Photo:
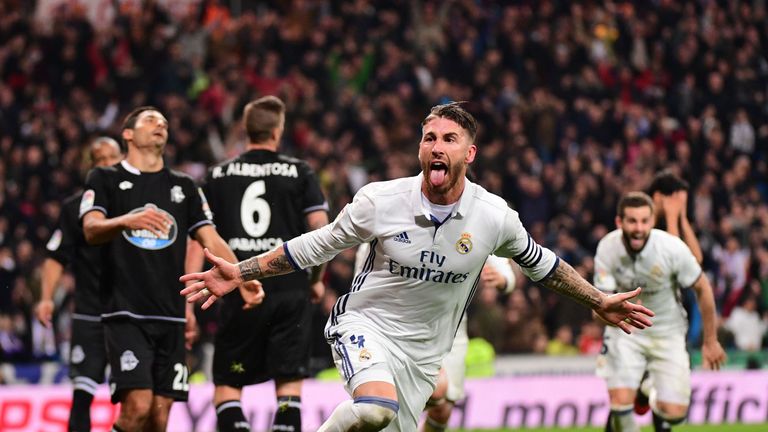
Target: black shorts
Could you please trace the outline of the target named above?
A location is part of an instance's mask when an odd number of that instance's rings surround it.
[[[69,376],[72,380],[75,389],[82,390],[94,394],[98,385],[104,381],[107,358],[103,326],[98,316],[94,317],[85,316],[81,318],[73,318],[71,330],[71,343],[69,367]]]
[[[128,319],[104,321],[105,338],[111,370],[110,385],[113,403],[121,402],[124,391],[134,389],[151,389],[154,395],[165,396],[178,401],[187,401],[189,386],[188,380],[189,374],[185,359],[186,353],[184,335],[184,324],[158,321],[139,321]]]
[[[307,289],[296,289],[295,285],[290,288],[280,289],[280,285],[291,283],[289,278],[282,277],[264,282],[266,294],[263,304],[246,311],[242,310],[243,300],[237,292],[227,296],[221,310],[220,325],[216,335],[213,365],[213,376],[214,384],[238,388],[279,378],[289,380],[306,378],[308,374],[310,346],[311,306]],[[300,272],[292,275],[294,280],[307,286],[306,275]]]

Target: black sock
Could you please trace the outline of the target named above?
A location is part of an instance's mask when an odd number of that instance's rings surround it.
[[[272,431],[277,432],[301,432],[301,398],[297,396],[285,396],[277,398],[277,408],[274,419]]]
[[[216,406],[217,422],[217,428],[219,432],[250,432],[250,426],[243,413],[241,402],[238,400],[229,400],[231,401],[226,401]]]
[[[653,412],[653,423],[655,432],[672,432],[671,424],[667,421]]]
[[[74,389],[73,396],[68,426],[68,432],[83,432],[91,430],[90,408],[93,398],[92,394],[80,389]]]
[[[612,416],[610,412],[609,413],[604,431],[605,432],[613,432],[612,417]]]

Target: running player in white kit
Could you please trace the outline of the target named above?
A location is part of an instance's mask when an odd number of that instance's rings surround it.
[[[180,280],[192,283],[181,292],[191,302],[208,297],[203,307],[208,307],[242,281],[270,277],[327,262],[344,249],[370,242],[370,252],[349,293],[339,298],[326,327],[326,336],[333,348],[336,363],[354,400],[340,403],[319,431],[416,431],[418,417],[434,387],[442,359],[450,349],[457,328],[478,281],[483,265],[490,254],[515,259],[529,278],[593,309],[599,316],[627,331],[648,326],[653,311],[629,302],[641,290],[608,296],[587,283],[572,267],[535,242],[505,201],[466,179],[466,171],[476,154],[477,121],[457,103],[435,106],[423,122],[419,156],[423,172],[417,176],[365,185],[331,224],[291,240],[269,252],[233,265],[205,251],[214,268],[206,272],[186,274]]]
[[[650,396],[650,404],[653,411],[671,425],[681,423],[686,417],[691,392],[689,359],[685,342],[687,327],[686,313],[680,301],[680,289],[693,288],[697,296],[704,324],[702,353],[705,368],[718,369],[725,359],[725,354],[716,337],[716,315],[713,294],[708,280],[691,251],[681,239],[666,232],[653,228],[654,214],[653,200],[643,192],[630,192],[619,200],[616,222],[618,228],[604,237],[598,245],[595,260],[595,286],[606,292],[625,292],[639,286],[644,289],[638,299],[656,313],[653,327],[639,334],[627,335],[612,326],[606,326],[603,349],[597,361],[597,373],[606,380],[609,392],[611,411],[610,427],[616,432],[635,432],[640,430],[634,421],[633,404],[636,390],[646,369],[655,384]]]

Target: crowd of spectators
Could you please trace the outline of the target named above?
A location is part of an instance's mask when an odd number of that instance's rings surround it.
[[[99,135],[118,137],[121,119],[133,106],[158,105],[170,121],[170,142],[166,150],[167,164],[200,178],[208,165],[241,152],[245,138],[238,118],[245,103],[258,96],[275,93],[288,105],[284,150],[309,160],[317,171],[334,213],[366,182],[416,174],[420,121],[432,105],[461,99],[480,122],[477,159],[473,167],[478,183],[509,201],[537,241],[553,249],[590,279],[596,243],[614,227],[615,203],[622,192],[646,189],[656,171],[670,168],[690,183],[688,213],[704,249],[704,266],[713,283],[724,333],[737,328],[729,346],[751,351],[765,347],[768,298],[768,16],[763,1],[667,0],[646,1],[322,0],[235,2],[208,0],[178,2],[171,10],[160,0],[106,2],[109,18],[92,19],[92,10],[75,2],[2,0],[0,8],[0,358],[20,360],[54,357],[67,337],[67,313],[61,313],[54,335],[35,324],[30,311],[39,294],[39,265],[60,210],[60,201],[82,185],[88,140]],[[506,297],[481,289],[470,309],[470,333],[488,338],[499,353],[595,353],[600,348],[600,330],[584,309],[519,277],[517,289]],[[341,255],[329,265],[327,306],[350,286],[353,253]],[[67,277],[57,300],[63,311],[74,285]],[[215,329],[214,317],[200,319],[207,334]],[[750,337],[738,336],[749,325]]]

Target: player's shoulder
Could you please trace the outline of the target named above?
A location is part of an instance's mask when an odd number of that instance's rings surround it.
[[[62,206],[66,208],[73,207],[78,208],[84,192],[83,190],[79,190],[64,198],[62,202]]]
[[[169,178],[173,184],[179,183],[186,186],[195,186],[195,181],[191,176],[184,172],[178,170],[172,169],[168,169]]]
[[[610,250],[612,255],[614,255],[613,251],[614,252],[623,248],[622,237],[622,232],[620,229],[616,229],[604,235],[598,243],[597,249],[598,253],[603,252]]]
[[[378,199],[391,199],[402,196],[408,197],[412,193],[413,183],[415,181],[415,177],[407,177],[390,180],[373,182],[367,184],[360,188],[356,194],[356,196],[367,197],[375,201]]]
[[[101,166],[93,167],[89,172],[89,177],[95,177],[106,178],[115,177],[119,175],[121,168],[120,164],[109,166]]]
[[[232,163],[238,162],[242,162],[243,156],[244,155],[239,155],[222,161],[212,165],[209,167],[208,171],[209,175],[214,169],[219,168],[225,167],[231,164]]]
[[[683,248],[687,250],[688,248],[682,239],[677,236],[671,234],[666,231],[659,229],[655,228],[651,230],[651,238],[656,245],[661,249],[676,248]]]
[[[277,153],[276,156],[278,161],[283,163],[287,163],[305,166],[309,168],[309,164],[304,160],[297,157],[292,156],[280,153]]]
[[[480,185],[466,180],[466,189],[471,193],[473,197],[479,204],[488,208],[506,213],[509,210],[515,211],[510,208],[506,200],[499,196],[488,191]]]

